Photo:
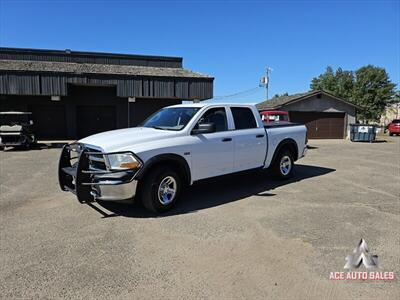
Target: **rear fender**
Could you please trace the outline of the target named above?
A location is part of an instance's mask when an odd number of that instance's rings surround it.
[[[276,148],[271,162],[274,163],[277,156],[282,150],[287,149],[292,152],[294,161],[298,160],[298,154],[299,154],[298,150],[298,146],[295,140],[291,139],[292,138],[288,138],[281,141]]]

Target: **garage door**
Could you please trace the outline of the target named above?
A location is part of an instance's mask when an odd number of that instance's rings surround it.
[[[116,106],[106,106],[77,106],[77,128],[78,138],[82,138],[93,134],[110,130],[116,129]]]
[[[65,106],[60,104],[54,104],[50,105],[32,105],[27,108],[32,112],[32,116],[34,123],[33,127],[35,135],[38,139],[63,139],[67,137],[66,123]]]
[[[289,112],[291,121],[307,125],[308,133],[308,138],[313,139],[340,139],[344,138],[345,113],[338,113],[316,112]]]

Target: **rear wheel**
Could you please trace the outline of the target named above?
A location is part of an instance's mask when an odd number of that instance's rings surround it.
[[[389,132],[389,135],[391,136],[395,135],[393,133]]]
[[[146,174],[140,190],[141,202],[146,209],[155,212],[162,212],[171,209],[179,198],[182,188],[182,180],[175,170],[169,167],[154,168],[150,173]]]
[[[294,163],[293,156],[291,152],[287,150],[283,150],[276,156],[272,169],[274,176],[275,177],[279,179],[285,179],[289,178],[293,176]]]

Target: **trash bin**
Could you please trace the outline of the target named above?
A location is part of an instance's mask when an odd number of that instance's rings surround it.
[[[371,142],[375,140],[376,136],[377,127],[376,125],[360,124],[350,124],[350,140],[354,142],[363,141],[367,142]]]

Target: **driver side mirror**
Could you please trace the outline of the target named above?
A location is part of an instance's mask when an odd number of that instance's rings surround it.
[[[216,131],[216,128],[214,123],[204,123],[200,124],[197,124],[193,130],[192,129],[192,134],[199,134],[212,133]]]

